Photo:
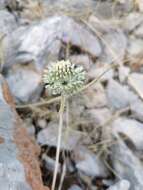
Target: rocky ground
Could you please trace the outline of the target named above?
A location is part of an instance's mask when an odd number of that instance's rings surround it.
[[[64,117],[64,126],[68,125],[68,136],[66,137],[67,131],[66,127],[63,129],[60,159],[58,171],[58,177],[56,189],[69,190],[143,190],[143,0],[137,0],[48,0],[0,0],[0,67],[1,71],[0,88],[0,141],[1,145],[0,154],[0,186],[4,190],[44,190],[51,186],[55,162],[55,157],[58,132],[58,121],[59,101],[54,101],[50,104],[46,103],[48,99],[53,98],[49,92],[45,90],[42,81],[42,76],[43,70],[47,65],[54,64],[57,60],[68,59],[72,62],[83,66],[87,74],[87,83],[98,77],[111,66],[111,68],[99,79],[97,83],[77,95],[73,96],[69,100],[68,108],[65,112]],[[5,88],[7,82],[14,100],[9,102],[9,92]],[[16,118],[15,108],[23,121]],[[21,132],[18,133],[13,131],[19,126]],[[22,132],[21,125],[26,129],[28,133]],[[30,137],[36,143],[31,142]],[[29,161],[25,161],[28,155]],[[30,163],[33,157],[34,163]],[[113,63],[117,67],[112,67]],[[21,157],[17,158],[20,153]],[[21,176],[17,175],[21,172]]]

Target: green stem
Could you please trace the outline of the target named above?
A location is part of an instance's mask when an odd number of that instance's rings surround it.
[[[58,167],[60,154],[61,140],[62,135],[63,123],[63,115],[64,111],[65,103],[66,100],[64,96],[61,96],[61,102],[59,114],[59,121],[58,136],[57,145],[56,156],[56,160],[54,174],[53,179],[52,186],[51,190],[55,190],[56,180],[57,179]]]

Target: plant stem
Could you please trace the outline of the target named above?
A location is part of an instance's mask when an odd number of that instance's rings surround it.
[[[58,167],[60,153],[61,139],[62,135],[63,123],[63,116],[65,104],[65,100],[66,100],[64,96],[61,96],[61,103],[59,113],[59,121],[58,136],[57,144],[56,157],[56,161],[55,166],[53,179],[52,183],[52,187],[51,190],[55,190],[56,180],[57,179]]]
[[[94,84],[98,82],[100,79],[100,78],[104,76],[104,74],[105,74],[113,68],[115,68],[119,66],[117,65],[113,64],[111,65],[104,71],[96,78],[94,79],[82,88],[78,90],[75,94],[76,94],[85,90],[90,87]]]
[[[47,103],[47,105],[53,103],[57,101],[60,101],[61,100],[61,96],[57,96],[59,97],[51,98],[50,100],[39,102],[33,103],[31,104],[19,105],[16,106],[16,109],[23,109],[33,106],[31,107],[38,106],[45,106]]]

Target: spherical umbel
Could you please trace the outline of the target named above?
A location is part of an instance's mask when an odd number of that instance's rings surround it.
[[[51,68],[47,69],[44,70],[43,78],[44,84],[45,82],[45,87],[49,89],[54,95],[58,94],[65,95],[71,95],[75,93],[81,88],[82,88],[85,82],[85,72],[82,66],[80,66],[73,64],[69,61],[68,60],[66,61],[62,60],[64,61],[58,61],[57,63],[53,64]]]

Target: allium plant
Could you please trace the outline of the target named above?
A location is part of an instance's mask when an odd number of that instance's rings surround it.
[[[43,79],[44,84],[45,82],[45,87],[49,89],[53,95],[61,95],[61,104],[59,114],[59,122],[58,137],[57,144],[56,161],[53,179],[52,186],[51,190],[54,190],[55,188],[57,175],[58,169],[58,165],[60,153],[60,149],[62,133],[63,121],[63,115],[64,111],[65,103],[67,96],[71,96],[84,86],[85,80],[85,72],[82,66],[79,66],[71,63],[68,59],[67,61],[62,60],[64,61],[59,61],[51,66],[51,67],[44,70]]]
[[[49,89],[52,93],[54,95],[55,95],[59,94],[64,96],[69,95],[71,95],[78,91],[81,87],[82,88],[85,82],[85,72],[82,66],[78,66],[74,64],[67,60],[68,61],[60,61],[52,65],[51,68],[47,69],[44,70],[43,80],[45,84],[45,87]]]
[[[86,85],[84,85],[85,83],[86,77],[85,72],[82,66],[76,65],[71,63],[69,60],[65,61],[61,61],[56,62],[58,63],[53,63],[53,64],[50,68],[46,68],[44,71],[43,78],[43,82],[45,83],[45,87],[54,95],[61,95],[61,103],[59,113],[59,122],[58,135],[57,144],[56,161],[53,179],[52,186],[51,190],[55,190],[56,181],[58,170],[58,166],[60,153],[60,149],[62,134],[63,120],[63,116],[66,100],[68,100],[68,97],[81,91],[91,86],[97,82],[102,76],[112,68],[113,68],[117,65],[112,65],[95,79]]]

